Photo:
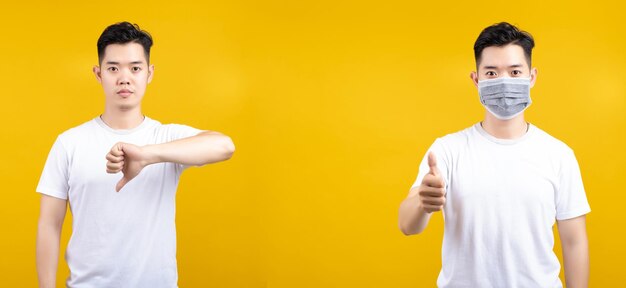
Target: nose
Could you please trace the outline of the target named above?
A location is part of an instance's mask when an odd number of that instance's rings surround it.
[[[130,85],[130,81],[129,74],[126,70],[125,72],[126,69],[121,69],[122,71],[122,73],[119,73],[119,77],[117,81],[118,82],[117,84],[121,86],[122,85]]]

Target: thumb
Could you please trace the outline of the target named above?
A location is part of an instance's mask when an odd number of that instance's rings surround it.
[[[129,181],[126,177],[122,177],[122,179],[117,183],[116,188],[116,192],[119,192]]]
[[[429,174],[436,176],[440,175],[440,172],[437,166],[437,160],[435,155],[431,150],[428,155],[428,164],[430,169]]]

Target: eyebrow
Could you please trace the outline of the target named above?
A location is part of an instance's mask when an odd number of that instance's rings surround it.
[[[113,61],[108,61],[104,64],[117,65],[121,64],[119,63],[121,62]],[[130,64],[142,64],[145,62],[141,61],[134,61],[130,62]]]
[[[524,66],[521,64],[514,64],[507,67],[510,68],[519,68]],[[483,66],[483,69],[496,69],[499,67],[495,66]]]

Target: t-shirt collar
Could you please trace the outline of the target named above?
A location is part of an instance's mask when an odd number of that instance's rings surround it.
[[[110,127],[102,120],[100,116],[96,116],[94,120],[98,125],[107,131],[115,134],[126,135],[131,134],[133,133],[141,130],[147,126],[151,119],[145,115],[143,121],[137,126],[131,129],[114,129]]]
[[[523,142],[535,133],[536,127],[532,124],[528,122],[528,129],[525,134],[520,137],[513,139],[504,139],[498,138],[488,133],[482,126],[480,122],[479,122],[474,125],[474,129],[478,131],[479,134],[488,140],[497,144],[506,145],[512,145]]]

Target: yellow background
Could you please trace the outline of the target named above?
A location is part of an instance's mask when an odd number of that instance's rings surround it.
[[[435,216],[424,234],[405,238],[397,227],[397,209],[415,178],[419,162],[434,138],[460,130],[481,120],[484,111],[468,75],[474,69],[473,42],[484,27],[504,19],[532,33],[536,39],[533,61],[539,73],[527,119],[571,146],[576,152],[593,212],[587,217],[591,256],[591,287],[613,287],[623,283],[624,233],[626,117],[626,25],[623,20],[624,3],[602,1],[574,4],[569,1],[475,2],[359,1],[218,1],[208,4],[184,0],[172,1],[61,1],[50,4],[21,1],[3,3],[0,21],[0,45],[2,188],[0,207],[0,287],[36,287],[35,238],[40,196],[34,191],[50,147],[58,133],[89,120],[103,111],[103,92],[90,70],[97,61],[96,41],[105,26],[126,19],[151,32],[155,40],[151,58],[157,70],[144,100],[144,114],[165,123],[180,123],[223,132],[233,137],[238,151],[229,162],[188,170],[183,177],[177,200],[178,254],[180,287],[434,287],[439,268],[443,224],[440,213]],[[62,236],[62,253],[71,233],[69,212]],[[59,287],[67,276],[67,265],[60,259]]]

